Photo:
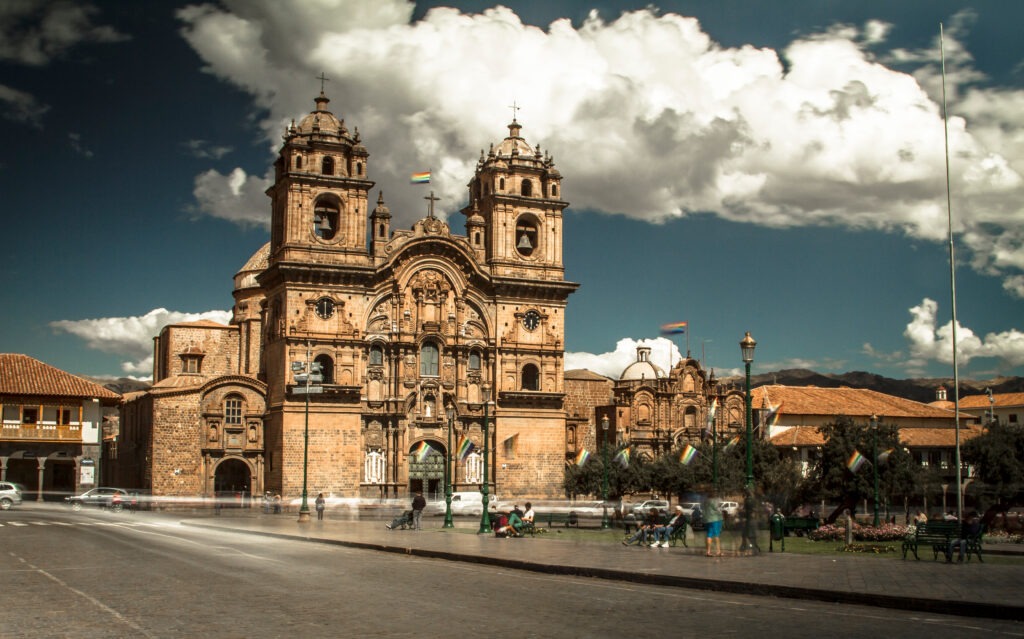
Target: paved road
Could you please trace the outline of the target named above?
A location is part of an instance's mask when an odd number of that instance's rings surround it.
[[[681,632],[722,636],[753,636],[765,628],[786,628],[788,636],[805,637],[869,635],[955,637],[984,632],[998,636],[1022,636],[1024,628],[1014,622],[927,615],[874,608],[777,599],[527,572],[501,567],[436,559],[179,525],[177,517],[148,513],[70,512],[60,508],[34,507],[0,513],[0,537],[3,541],[0,637],[480,637],[507,628],[516,637],[621,637],[676,628]]]

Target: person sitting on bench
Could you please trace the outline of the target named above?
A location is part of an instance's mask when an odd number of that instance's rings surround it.
[[[682,506],[677,505],[675,514],[671,520],[665,525],[654,528],[654,541],[649,545],[652,547],[658,546],[660,541],[660,547],[669,547],[669,541],[673,531],[681,526],[685,526],[685,518]]]
[[[946,563],[952,563],[952,557],[954,548],[959,549],[957,563],[962,563],[964,558],[969,539],[977,537],[981,530],[981,522],[978,513],[975,511],[970,513],[962,524],[959,538],[953,539],[949,544],[946,551]]]

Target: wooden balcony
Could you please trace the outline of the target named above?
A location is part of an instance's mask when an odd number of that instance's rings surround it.
[[[0,432],[0,441],[48,441],[71,442],[82,442],[81,429],[77,426],[60,426],[37,424],[14,424],[4,423]]]

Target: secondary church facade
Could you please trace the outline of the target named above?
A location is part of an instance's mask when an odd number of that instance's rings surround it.
[[[372,201],[368,150],[328,108],[328,98],[321,92],[312,113],[287,128],[275,165],[275,182],[267,191],[272,207],[271,238],[235,276],[233,320],[229,326],[202,321],[167,326],[155,340],[153,388],[124,398],[117,482],[151,489],[155,495],[209,495],[222,491],[300,496],[305,472],[309,492],[354,497],[395,497],[419,490],[435,494],[444,488],[445,458],[459,446],[454,468],[455,488],[478,487],[484,476],[482,449],[488,449],[487,481],[506,495],[560,496],[567,448],[563,360],[566,303],[579,285],[565,280],[562,256],[562,178],[550,156],[525,141],[514,118],[504,139],[481,156],[469,184],[464,234],[456,234],[432,209],[408,230],[394,230],[382,193]],[[297,374],[316,362],[324,380],[308,393]]]

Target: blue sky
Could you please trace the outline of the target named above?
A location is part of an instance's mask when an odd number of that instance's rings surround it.
[[[961,376],[977,379],[1024,374],[1024,46],[1018,34],[1024,11],[1021,3],[916,1],[662,2],[514,2],[511,9],[484,2],[443,3],[241,0],[216,4],[173,2],[20,2],[0,6],[0,171],[5,241],[0,260],[0,352],[23,352],[74,374],[149,377],[151,338],[169,320],[229,317],[232,275],[268,237],[269,202],[263,193],[283,127],[311,110],[324,71],[333,112],[359,131],[371,155],[369,169],[401,229],[425,214],[424,187],[407,183],[410,172],[432,168],[439,209],[461,233],[465,186],[481,150],[505,136],[515,100],[525,139],[555,156],[569,202],[564,237],[567,277],[583,285],[569,301],[566,330],[567,368],[586,367],[615,377],[633,358],[638,340],[650,340],[656,362],[667,368],[673,348],[687,348],[721,376],[741,369],[738,342],[747,330],[758,340],[754,372],[800,367],[826,372],[864,370],[892,377],[951,377],[951,313],[938,30],[944,23]],[[659,325],[689,321],[689,338],[659,339]]]

